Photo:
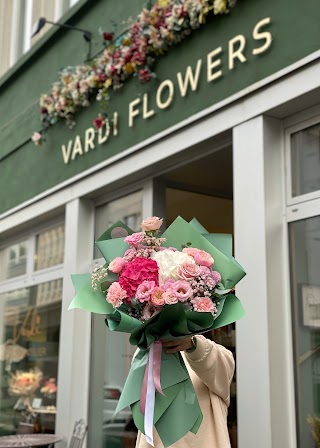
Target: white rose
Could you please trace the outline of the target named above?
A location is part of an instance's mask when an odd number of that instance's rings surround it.
[[[186,262],[195,264],[194,258],[190,256],[185,253],[177,251],[167,249],[162,251],[152,253],[151,258],[157,262],[159,269],[159,284],[162,285],[167,279],[171,278],[177,281],[179,278],[177,274],[178,268],[180,265]]]

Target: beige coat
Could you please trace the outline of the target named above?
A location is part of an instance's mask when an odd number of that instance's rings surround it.
[[[170,448],[230,448],[230,444],[227,423],[227,410],[230,400],[230,386],[234,371],[234,359],[232,353],[224,347],[213,342],[207,339],[203,336],[197,336],[197,347],[195,351],[191,353],[182,353],[198,398],[203,415],[203,420],[197,434],[189,433],[177,442],[170,446]],[[136,445],[136,448],[152,448],[146,441],[144,435],[139,432]],[[163,448],[160,438],[155,432],[154,437],[155,448]]]

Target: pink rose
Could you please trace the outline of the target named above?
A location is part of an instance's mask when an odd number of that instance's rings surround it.
[[[169,289],[164,292],[163,296],[165,303],[169,305],[173,304],[178,303],[178,299],[175,294],[173,290]]]
[[[210,254],[205,251],[201,250],[200,250],[194,255],[194,259],[196,263],[203,266],[210,267],[213,265],[214,261]]]
[[[177,272],[177,276],[182,279],[185,280],[191,280],[194,278],[199,276],[201,271],[199,266],[193,263],[185,262],[179,266]]]
[[[144,280],[153,281],[155,282],[156,286],[158,286],[158,267],[157,262],[151,259],[141,258],[143,257],[137,257],[131,261],[127,263],[127,264],[121,273],[119,279],[119,283],[124,290],[126,291],[127,295],[127,300],[130,304],[130,299],[135,296],[136,291],[138,287]]]
[[[157,217],[150,217],[144,220],[143,220],[140,226],[144,231],[153,231],[158,230],[161,226],[164,220]]]
[[[142,320],[147,320],[149,319],[159,312],[161,309],[158,308],[152,305],[148,304],[147,304],[144,309],[142,315]]]
[[[164,292],[164,289],[160,287],[156,287],[151,294],[151,303],[156,306],[161,306],[165,304],[165,301],[163,296]]]
[[[183,248],[182,252],[183,252],[190,256],[194,257],[194,256],[198,251],[199,253],[199,249],[190,247],[186,248]]]
[[[126,261],[121,257],[116,257],[115,259],[110,262],[108,269],[112,272],[119,274],[126,265]]]
[[[155,282],[154,281],[150,281],[144,280],[138,287],[136,291],[135,297],[141,302],[149,301],[151,297],[151,295],[154,290],[156,286]]]
[[[143,234],[142,232],[138,232],[136,233],[132,233],[134,234],[130,235],[123,240],[128,243],[131,246],[135,247],[140,245],[143,238]]]
[[[217,310],[214,304],[209,297],[197,297],[193,299],[192,298],[191,302],[193,305],[194,311],[201,312],[207,312],[216,313]]]
[[[184,280],[180,280],[175,282],[170,286],[170,290],[172,291],[174,295],[180,302],[184,302],[188,300],[192,295],[192,290],[191,286],[188,281]]]
[[[121,288],[120,284],[117,282],[113,282],[110,286],[107,294],[106,299],[109,303],[111,303],[114,308],[116,308],[120,307],[127,295],[125,290]]]

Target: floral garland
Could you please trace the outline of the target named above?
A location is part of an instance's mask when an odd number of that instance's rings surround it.
[[[103,33],[103,38],[108,45],[101,55],[92,60],[90,64],[85,64],[66,68],[61,72],[59,81],[54,83],[49,93],[42,95],[40,100],[42,131],[53,125],[60,119],[64,119],[71,129],[75,124],[74,117],[77,111],[90,105],[90,100],[94,98],[102,103],[105,111],[109,101],[109,89],[117,90],[122,87],[125,81],[133,76],[138,76],[142,82],[147,82],[156,77],[152,67],[157,57],[163,55],[173,46],[179,43],[194,30],[204,24],[207,16],[211,13],[215,15],[228,13],[230,9],[235,6],[237,0],[160,0],[150,9],[144,8],[130,28],[119,38],[114,40],[114,33]],[[107,115],[104,111],[93,122],[94,126],[99,130],[105,123]],[[37,145],[41,145],[44,140],[43,135],[39,132],[35,132],[32,137],[32,141]]]

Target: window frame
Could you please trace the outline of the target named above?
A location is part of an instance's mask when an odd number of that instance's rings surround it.
[[[303,130],[315,125],[320,124],[320,113],[315,114],[317,115],[305,119],[298,122],[294,124],[289,127],[285,128],[285,155],[286,177],[286,189],[287,205],[292,206],[316,199],[320,197],[320,189],[316,191],[309,193],[304,194],[297,196],[292,196],[292,174],[291,141],[291,136],[295,133]]]
[[[1,281],[0,282],[0,294],[22,288],[34,286],[38,284],[63,278],[63,269],[64,263],[60,264],[36,271],[34,268],[34,257],[36,249],[36,238],[39,233],[44,232],[65,223],[64,217],[59,217],[44,224],[34,227],[30,230],[17,235],[0,243],[0,250],[23,241],[27,241],[27,258],[26,273],[22,275]]]

